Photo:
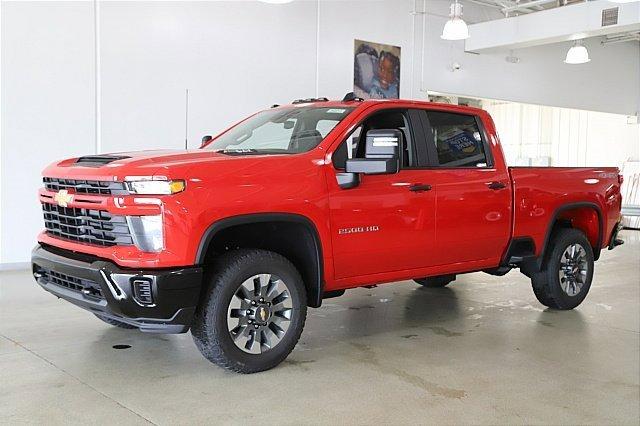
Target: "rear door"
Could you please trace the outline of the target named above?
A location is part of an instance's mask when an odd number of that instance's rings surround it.
[[[434,254],[439,265],[500,258],[509,241],[511,222],[511,198],[508,172],[500,157],[497,165],[493,157],[490,144],[482,122],[478,116],[450,111],[429,109],[423,111],[429,165],[431,169],[426,180],[434,187],[436,194],[436,244],[438,249]]]

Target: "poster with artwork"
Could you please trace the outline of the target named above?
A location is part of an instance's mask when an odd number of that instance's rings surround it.
[[[355,40],[354,47],[354,93],[359,97],[366,99],[395,99],[399,98],[400,79],[400,63],[401,47],[388,45],[359,40]]]

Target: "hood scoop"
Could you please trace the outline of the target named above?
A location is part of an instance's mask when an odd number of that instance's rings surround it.
[[[80,166],[91,167],[100,167],[111,162],[124,159],[131,158],[127,156],[105,155],[92,155],[90,156],[85,156],[77,158],[76,164]]]

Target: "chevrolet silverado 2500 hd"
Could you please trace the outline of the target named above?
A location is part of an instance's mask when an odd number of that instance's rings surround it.
[[[341,295],[345,289],[410,279],[426,287],[442,287],[455,280],[457,274],[480,271],[501,275],[515,267],[530,278],[536,299],[551,309],[573,309],[585,299],[591,285],[595,262],[603,249],[617,246],[621,203],[620,186],[622,179],[617,168],[569,168],[507,167],[492,118],[481,109],[414,101],[357,99],[351,93],[344,100],[308,99],[260,111],[203,144],[200,150],[150,151],[85,156],[56,162],[43,171],[44,186],[39,193],[45,227],[32,254],[32,272],[40,287],[90,312],[111,325],[148,332],[181,333],[190,330],[197,347],[208,360],[237,372],[250,373],[270,369],[285,359],[301,336],[308,306],[319,307],[324,298]]]

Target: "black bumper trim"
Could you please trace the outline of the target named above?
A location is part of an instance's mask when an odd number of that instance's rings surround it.
[[[192,267],[171,269],[141,270],[122,269],[113,263],[103,260],[85,261],[60,255],[38,245],[32,252],[32,269],[37,283],[48,292],[88,311],[138,327],[142,332],[165,333],[182,333],[188,331],[191,325],[200,294],[203,271],[201,267]],[[43,270],[53,271],[72,277],[95,282],[100,287],[102,296],[89,295],[77,290],[63,287],[47,279],[47,275],[39,272]],[[144,278],[152,282],[153,304],[143,304],[136,300],[132,282],[137,278]]]

